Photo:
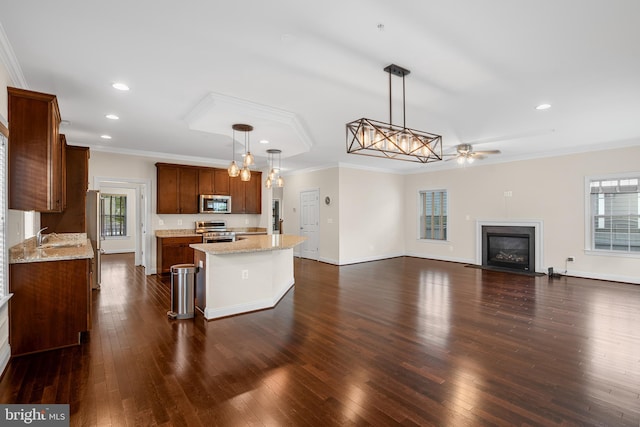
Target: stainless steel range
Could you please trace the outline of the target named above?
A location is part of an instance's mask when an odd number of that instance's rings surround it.
[[[226,221],[222,220],[215,220],[213,221],[196,221],[195,226],[195,232],[202,235],[203,239],[203,243],[213,243],[232,242],[236,240],[235,232],[226,230]]]

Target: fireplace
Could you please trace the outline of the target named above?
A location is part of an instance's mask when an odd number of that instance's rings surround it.
[[[528,272],[536,272],[536,262],[535,258],[536,250],[536,231],[535,227],[529,226],[508,226],[482,225],[482,266],[485,267]]]

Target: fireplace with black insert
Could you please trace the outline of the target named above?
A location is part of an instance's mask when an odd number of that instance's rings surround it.
[[[535,272],[535,227],[519,226],[482,226],[482,265],[485,267],[508,270],[514,270],[528,272]]]

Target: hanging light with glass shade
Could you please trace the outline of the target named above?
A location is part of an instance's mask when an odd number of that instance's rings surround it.
[[[275,154],[281,155],[281,150],[277,149],[267,149],[268,157],[268,162],[269,172],[265,181],[265,188],[272,188],[273,184],[277,185],[278,181],[276,179],[276,175],[277,171],[275,167]]]
[[[280,188],[284,186],[284,180],[281,175],[281,169],[282,171],[281,164],[281,150],[278,150],[278,155],[279,159],[278,166],[278,172],[277,170],[278,176],[276,182],[277,187],[281,187]]]
[[[234,131],[244,132],[245,145],[245,149],[243,165],[242,169],[239,170],[239,174],[242,181],[249,181],[251,177],[251,172],[249,167],[254,161],[253,157],[249,151],[249,134],[253,129],[252,125],[244,124],[234,124],[232,127]],[[231,165],[229,168],[229,175],[232,176],[239,176],[237,175],[231,175],[231,168],[235,162],[235,158]]]
[[[232,161],[227,170],[228,170],[228,175],[231,177],[237,177],[240,173],[240,169],[236,163],[235,160],[235,125],[231,128],[233,129],[232,144]]]

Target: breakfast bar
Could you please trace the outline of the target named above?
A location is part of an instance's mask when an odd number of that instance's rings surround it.
[[[234,242],[193,244],[189,246],[194,249],[194,260],[198,270],[195,286],[195,305],[208,321],[209,320],[274,307],[294,284],[293,248],[304,241],[304,236],[274,234],[242,237]]]

